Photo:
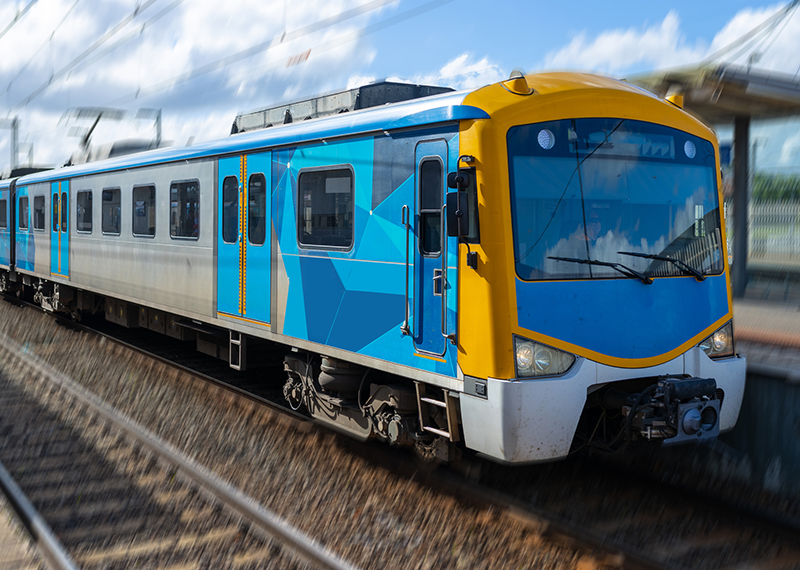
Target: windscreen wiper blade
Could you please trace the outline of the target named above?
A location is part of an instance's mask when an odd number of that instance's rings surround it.
[[[703,281],[707,278],[701,272],[682,261],[681,260],[655,254],[648,254],[633,252],[623,252],[621,251],[617,254],[627,255],[644,258],[669,262],[677,266],[686,274],[692,275],[699,281]]]
[[[593,260],[574,258],[558,257],[548,256],[549,259],[560,261],[564,261],[582,264],[601,266],[610,267],[629,277],[634,277],[640,279],[645,284],[652,284],[653,280],[645,275],[631,268],[619,263],[605,262],[597,260]]]

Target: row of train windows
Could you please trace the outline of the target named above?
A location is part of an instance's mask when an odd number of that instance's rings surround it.
[[[308,170],[300,173],[298,184],[298,193],[300,204],[298,211],[298,240],[301,245],[322,248],[351,248],[353,241],[353,220],[354,198],[353,169],[345,168]],[[247,212],[244,216],[240,211],[240,186],[237,176],[228,176],[222,182],[222,238],[225,243],[236,243],[246,232],[248,241],[254,245],[263,245],[266,237],[267,203],[266,179],[262,173],[249,176],[247,191]]]
[[[170,235],[175,238],[198,239],[200,229],[200,192],[198,180],[171,183],[170,189]],[[154,237],[156,230],[156,189],[154,185],[134,187],[132,193],[132,234],[137,237]],[[119,188],[102,189],[101,200],[101,232],[107,235],[120,235],[122,213],[121,192]],[[88,190],[77,191],[76,230],[80,233],[91,234],[93,230],[93,191]],[[68,231],[68,194],[63,192],[59,203],[59,193],[53,193],[53,231]],[[45,196],[34,196],[33,226],[35,230],[44,230],[45,222]],[[19,214],[20,229],[28,229],[29,209],[29,197],[19,197]],[[0,200],[0,229],[7,228],[7,207],[6,200]],[[59,211],[61,220],[59,225]]]
[[[323,248],[349,248],[353,245],[354,185],[353,169],[349,167],[343,168],[310,170],[301,172],[298,182],[298,242],[305,246]],[[242,224],[246,223],[247,238],[251,244],[261,245],[265,242],[268,210],[266,179],[262,173],[251,175],[248,181],[247,215],[240,217],[239,182],[236,176],[226,177],[223,181],[222,196],[223,200],[222,237],[226,243],[238,242]],[[171,237],[194,238],[199,237],[199,182],[195,181],[173,182],[170,188],[170,233]],[[134,186],[132,193],[132,234],[138,237],[153,237],[156,230],[156,190],[154,185]],[[101,230],[104,235],[120,235],[122,213],[120,188],[102,189],[101,200]],[[91,233],[93,229],[93,193],[90,189],[76,192],[76,228],[79,233]],[[59,206],[57,193],[53,195],[53,229],[59,228],[58,217],[61,211],[60,230],[67,231],[68,194],[64,192]],[[33,229],[44,230],[44,196],[35,196]],[[28,227],[28,197],[21,197],[19,206],[21,230]],[[434,243],[438,234],[438,209],[434,209],[430,225],[434,239],[428,240]],[[0,200],[0,228],[6,228],[6,200]],[[437,249],[431,246],[424,249],[429,252]]]

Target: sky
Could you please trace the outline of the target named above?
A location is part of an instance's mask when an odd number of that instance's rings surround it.
[[[90,125],[67,111],[79,107],[107,107],[127,111],[121,121],[102,120],[93,133],[92,145],[130,138],[150,139],[155,136],[153,119],[135,117],[138,109],[162,109],[163,138],[177,146],[226,137],[237,113],[386,79],[470,89],[507,78],[514,68],[528,73],[549,70],[587,71],[620,78],[667,68],[697,64],[782,9],[787,2],[765,3],[737,0],[649,2],[623,0],[603,2],[577,0],[570,3],[523,0],[269,0],[102,0],[0,0],[0,122],[16,116],[20,122],[20,164],[61,166],[80,145],[76,132]],[[754,126],[751,137],[757,141],[757,167],[782,172],[800,172],[800,118]],[[743,65],[754,50],[760,54],[755,67],[800,76],[800,13],[799,8],[755,49],[725,60]],[[8,172],[10,161],[10,130],[0,128],[0,172]],[[718,128],[720,139],[731,139],[729,127]]]

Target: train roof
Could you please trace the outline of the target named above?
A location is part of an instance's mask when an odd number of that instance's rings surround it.
[[[276,126],[260,130],[236,134],[224,139],[205,142],[189,147],[159,149],[131,155],[27,175],[18,179],[18,185],[83,176],[102,172],[162,164],[211,156],[240,153],[267,147],[274,147],[342,137],[471,119],[489,119],[491,114],[508,104],[508,99],[497,94],[507,92],[506,81],[471,90],[439,94],[328,116]],[[536,94],[549,95],[561,92],[584,90],[616,90],[659,99],[657,95],[630,83],[596,75],[580,73],[557,72],[526,75],[525,79]],[[11,180],[2,180],[0,188],[7,188]]]
[[[111,170],[121,170],[217,155],[234,154],[264,147],[273,147],[324,139],[330,139],[358,134],[393,130],[424,125],[471,119],[488,119],[489,115],[479,108],[461,104],[468,92],[454,92],[350,112],[338,115],[271,127],[267,129],[233,135],[224,139],[202,143],[189,147],[159,149],[136,154],[28,175],[18,179],[18,185],[83,176]],[[0,188],[10,184],[7,180],[0,183]]]

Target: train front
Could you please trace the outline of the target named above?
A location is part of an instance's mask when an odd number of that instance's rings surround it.
[[[551,461],[579,448],[608,453],[641,442],[675,443],[701,441],[733,428],[740,410],[745,380],[745,359],[736,356],[716,137],[708,128],[676,106],[628,84],[588,75],[551,74],[533,76],[483,88],[464,101],[487,110],[492,119],[461,125],[461,154],[471,156],[476,181],[480,235],[469,251],[478,251],[475,269],[460,263],[459,358],[467,392],[460,400],[466,445],[503,462]]]

